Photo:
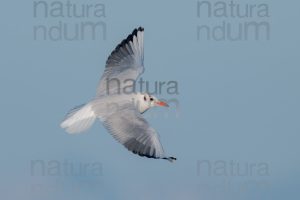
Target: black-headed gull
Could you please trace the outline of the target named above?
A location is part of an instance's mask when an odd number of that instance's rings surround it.
[[[144,71],[144,43],[143,39],[144,35],[144,29],[140,27],[133,31],[130,35],[119,44],[107,59],[105,70],[102,76],[97,90],[96,97],[88,103],[77,107],[71,110],[67,115],[61,125],[68,133],[79,133],[88,129],[97,118],[101,120],[106,128],[116,140],[122,144],[129,150],[136,154],[150,158],[162,159],[173,161],[177,158],[166,156],[159,140],[159,136],[156,132],[142,116],[145,111],[154,106],[168,106],[166,102],[161,101],[147,93],[125,93],[123,89],[129,85],[122,84],[128,80],[136,80]]]

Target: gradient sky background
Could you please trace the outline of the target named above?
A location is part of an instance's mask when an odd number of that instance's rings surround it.
[[[1,30],[0,88],[1,92],[1,136],[0,199],[11,199],[74,199],[131,199],[220,199],[224,200],[247,199],[299,199],[300,160],[299,159],[300,103],[299,34],[300,2],[295,0],[283,1],[262,1],[268,5],[270,17],[266,18],[251,17],[247,19],[231,18],[197,18],[197,1],[193,0],[142,1],[138,0],[118,1],[87,1],[93,4],[99,2],[105,4],[106,18],[99,18],[107,24],[107,39],[72,41],[33,40],[33,27],[38,24],[49,26],[56,23],[60,20],[70,25],[84,21],[98,21],[96,17],[84,18],[33,18],[33,1],[2,1],[0,8]],[[164,92],[160,98],[176,98],[180,103],[180,110],[177,118],[174,105],[167,111],[157,108],[147,112],[147,119],[160,134],[162,143],[167,154],[178,157],[178,161],[173,164],[165,161],[142,158],[130,153],[110,136],[100,123],[96,123],[86,134],[76,135],[68,135],[58,126],[68,110],[74,106],[86,102],[93,97],[107,57],[117,44],[139,25],[145,27],[145,63],[146,71],[142,78],[149,81],[152,87],[154,81],[177,81],[179,85],[179,95],[169,95]],[[267,21],[271,26],[270,40],[222,41],[197,40],[196,27],[202,24],[220,24],[224,21],[233,25],[246,21]],[[54,160],[62,165],[64,161],[70,162],[77,171],[82,164],[102,163],[102,176],[97,176],[92,174],[51,176],[43,176],[37,171],[31,175],[31,162],[35,160],[39,160],[45,164],[45,169],[49,170],[48,162]],[[197,173],[199,161],[207,160],[214,171],[216,160],[226,165],[227,175],[210,174],[203,168]],[[238,163],[240,170],[246,174],[240,177],[230,173],[230,161]],[[258,174],[259,164],[267,164],[269,174]],[[259,4],[261,1],[243,0],[241,4]],[[88,4],[84,0],[74,1],[75,5]],[[248,165],[255,165],[254,169],[250,170]]]

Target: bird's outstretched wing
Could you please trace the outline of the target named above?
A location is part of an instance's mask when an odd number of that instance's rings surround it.
[[[115,139],[126,147],[130,151],[141,156],[145,156],[151,158],[162,159],[166,159],[170,161],[176,160],[176,158],[170,157],[166,157],[162,146],[159,140],[159,136],[154,129],[150,127],[148,123],[136,109],[132,104],[128,103],[127,104],[119,106],[117,111],[112,114],[103,118],[103,123],[106,128],[112,135]]]
[[[133,83],[144,71],[144,28],[140,27],[134,30],[131,34],[118,45],[108,58],[106,62],[106,67],[104,73],[101,78],[97,89],[96,96],[98,97],[100,96],[114,94],[123,92],[123,88]]]

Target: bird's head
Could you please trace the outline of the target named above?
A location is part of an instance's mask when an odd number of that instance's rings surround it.
[[[139,96],[139,101],[140,107],[139,109],[141,113],[145,112],[147,110],[152,107],[158,106],[169,107],[169,105],[165,102],[160,100],[154,96],[151,95],[147,93],[140,93]]]

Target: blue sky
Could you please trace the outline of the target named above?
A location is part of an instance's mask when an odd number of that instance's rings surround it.
[[[197,17],[197,1],[140,1],[136,0],[120,1],[69,1],[77,6],[104,4],[105,17],[90,16],[86,17],[34,17],[34,1],[2,1],[0,16],[2,29],[1,33],[0,86],[2,92],[1,105],[1,167],[0,198],[5,199],[196,199],[299,199],[297,187],[300,176],[299,145],[299,83],[299,16],[299,1],[233,1],[240,11],[252,5],[254,9],[264,2],[268,8],[269,17],[254,16],[245,18],[235,17]],[[114,140],[99,122],[83,135],[69,135],[58,127],[66,112],[74,106],[88,101],[94,97],[97,84],[104,68],[106,58],[119,42],[138,26],[145,27],[145,73],[143,77],[152,87],[155,81],[177,81],[179,95],[163,93],[157,97],[178,100],[179,108],[173,105],[167,111],[158,108],[148,111],[146,118],[158,132],[166,153],[177,157],[178,161],[173,164],[165,161],[142,158],[132,154]],[[87,22],[106,24],[105,38],[97,31],[95,41],[87,36],[80,40],[68,40],[34,39],[34,26],[42,25],[48,31],[61,22],[71,27]],[[239,26],[245,29],[246,24],[264,22],[270,27],[270,37],[265,40],[263,28],[258,31],[263,36],[256,40],[252,38],[232,42],[227,36],[220,41],[203,37],[197,39],[197,26],[207,26],[219,36],[223,34],[222,24],[229,25],[231,32],[237,31]],[[81,174],[39,174],[40,170],[52,171],[58,168],[65,171],[63,162],[68,162],[76,170],[83,170]],[[96,162],[101,164],[101,174],[93,174],[92,167]],[[225,8],[229,12],[229,1],[219,1]],[[32,166],[32,161],[41,161],[41,166]],[[255,32],[250,30],[247,34],[254,36]],[[91,166],[84,171],[82,165]],[[201,161],[207,161],[207,165],[201,165]],[[52,0],[47,3],[50,9]],[[213,172],[208,174],[207,167]]]

